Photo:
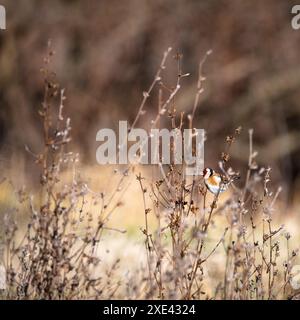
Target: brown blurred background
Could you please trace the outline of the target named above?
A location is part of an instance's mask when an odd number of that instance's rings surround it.
[[[208,49],[212,49],[213,53],[206,62],[204,69],[207,79],[194,125],[207,130],[208,138],[205,151],[207,164],[215,167],[223,148],[225,136],[240,125],[245,129],[236,147],[232,150],[234,163],[241,168],[248,156],[248,128],[254,128],[255,149],[259,151],[258,159],[261,164],[273,166],[273,178],[284,187],[283,201],[295,202],[300,191],[300,33],[291,28],[291,7],[297,1],[279,0],[205,0],[191,1],[159,0],[155,1],[137,0],[120,1],[32,0],[1,0],[7,11],[7,31],[0,31],[0,166],[2,171],[9,166],[15,169],[20,159],[28,159],[23,146],[28,143],[33,151],[38,150],[41,142],[41,128],[37,111],[42,100],[43,86],[40,70],[47,48],[48,39],[52,39],[55,52],[53,67],[62,86],[66,88],[66,112],[71,116],[73,124],[73,144],[81,153],[81,159],[87,165],[95,165],[95,134],[102,127],[116,127],[118,120],[133,120],[142,97],[142,93],[150,84],[160,62],[164,50],[171,45],[174,53],[179,52],[183,54],[183,72],[190,72],[191,76],[182,80],[184,87],[176,101],[178,110],[188,113],[192,110],[196,85],[198,63]],[[164,76],[169,86],[176,83],[176,63],[170,58]],[[147,105],[148,112],[137,125],[144,126],[143,122],[150,120],[157,107],[156,99],[152,98]]]

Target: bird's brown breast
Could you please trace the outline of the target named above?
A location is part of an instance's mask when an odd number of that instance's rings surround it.
[[[220,182],[221,178],[218,176],[214,175],[212,176],[207,179],[207,183],[211,185],[218,186]]]

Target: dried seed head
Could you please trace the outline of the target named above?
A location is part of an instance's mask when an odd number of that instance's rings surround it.
[[[221,158],[224,162],[228,162],[230,158],[230,155],[228,153],[224,152],[222,152],[221,157]]]

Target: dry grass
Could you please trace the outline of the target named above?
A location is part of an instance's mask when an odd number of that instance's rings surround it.
[[[253,146],[253,131],[249,130],[249,160],[245,168],[239,168],[240,174],[230,166],[230,153],[239,135],[244,134],[239,127],[232,134],[225,137],[218,168],[227,180],[240,175],[240,182],[231,184],[230,190],[225,194],[209,195],[200,177],[186,177],[184,165],[154,166],[148,170],[133,165],[116,170],[112,175],[112,168],[81,170],[78,155],[68,151],[71,127],[70,119],[65,119],[63,113],[65,97],[49,67],[52,53],[50,49],[43,70],[45,81],[45,92],[40,115],[42,120],[44,148],[37,155],[28,148],[40,173],[40,185],[37,191],[22,189],[16,192],[11,201],[18,198],[18,205],[6,206],[5,211],[2,236],[2,263],[5,269],[5,284],[1,291],[2,298],[26,299],[183,299],[286,299],[295,297],[299,293],[290,286],[292,266],[297,263],[298,255],[299,228],[295,230],[294,241],[284,225],[289,222],[276,203],[281,191],[271,184],[271,168],[260,167],[256,162],[257,155]],[[181,69],[181,55],[175,54],[178,71],[177,78],[173,85],[164,84],[165,61],[171,53],[170,48],[165,53],[157,74],[147,92],[143,94],[143,99],[132,127],[144,116],[147,101],[158,85],[158,112],[150,124],[150,128],[159,128],[160,120],[164,117],[170,118],[170,127],[183,130],[185,125],[190,128],[194,127],[193,121],[203,89],[202,67],[206,57],[199,64],[199,78],[195,91],[194,107],[190,115],[176,114],[176,99],[186,75]],[[19,211],[24,217],[29,212],[24,232],[24,221],[15,222]],[[9,179],[1,184],[10,184]]]

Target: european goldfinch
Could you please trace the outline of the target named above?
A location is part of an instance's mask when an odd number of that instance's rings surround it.
[[[224,180],[220,174],[216,173],[213,169],[209,168],[205,168],[203,171],[203,176],[205,184],[208,190],[212,193],[216,195],[217,194],[226,191],[228,187],[229,183],[225,181]]]

